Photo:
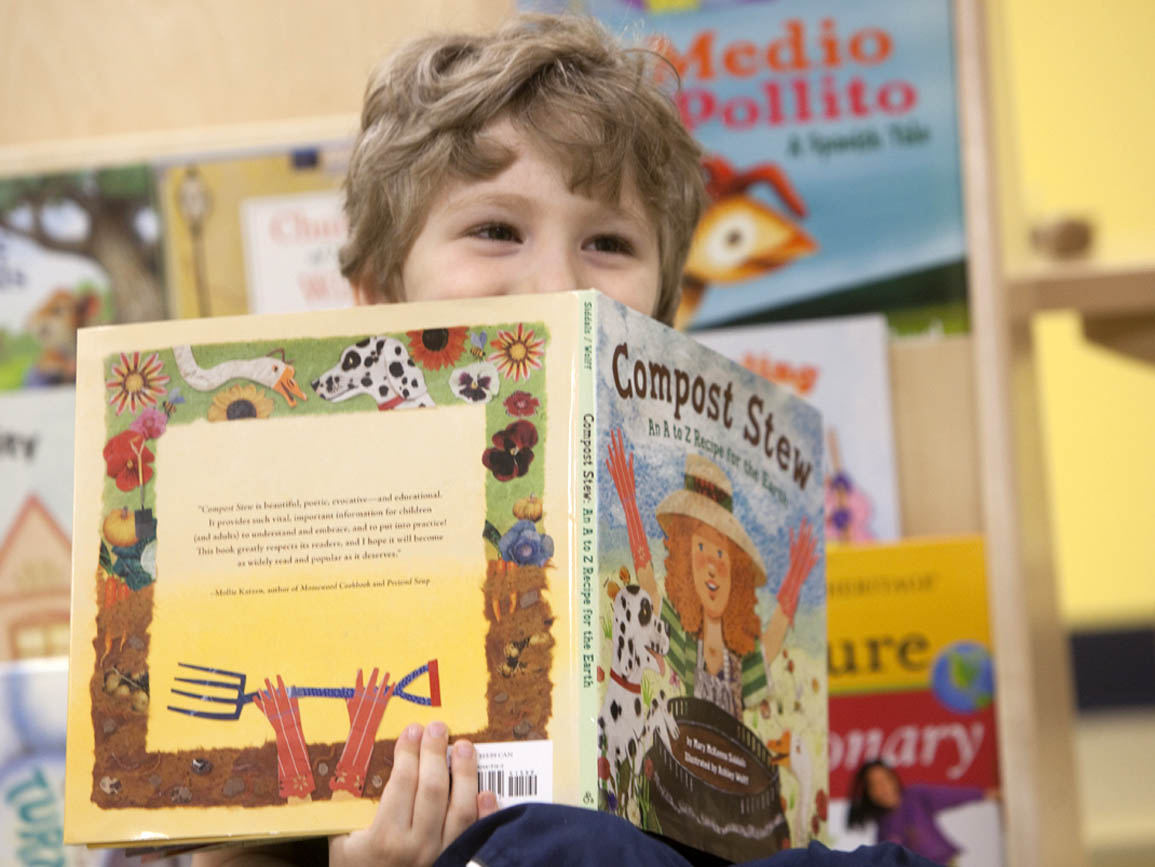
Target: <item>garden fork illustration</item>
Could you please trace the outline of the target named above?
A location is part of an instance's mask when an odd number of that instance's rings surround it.
[[[180,667],[213,675],[221,679],[211,679],[176,677],[175,682],[210,688],[216,692],[194,692],[176,688],[171,688],[170,693],[208,703],[204,708],[167,706],[167,710],[203,719],[222,720],[237,720],[245,706],[253,701],[258,691],[245,692],[246,675],[240,672],[180,662]],[[441,707],[438,661],[433,659],[408,673],[397,684],[392,696],[426,707]],[[354,696],[354,687],[312,687],[290,686],[288,692],[289,699],[312,697],[349,699]],[[428,674],[429,696],[415,695],[406,691],[407,687],[424,674]],[[228,711],[213,710],[218,705],[232,706]]]

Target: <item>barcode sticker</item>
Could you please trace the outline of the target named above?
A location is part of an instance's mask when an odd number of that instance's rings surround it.
[[[552,742],[545,740],[534,741],[476,744],[478,756],[478,775],[479,789],[495,792],[500,808],[531,801],[553,802],[553,755]]]

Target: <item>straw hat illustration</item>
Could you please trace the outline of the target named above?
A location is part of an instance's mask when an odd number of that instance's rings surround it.
[[[756,587],[766,582],[766,569],[760,554],[749,536],[733,513],[733,489],[728,476],[712,461],[699,455],[689,454],[686,458],[683,488],[667,495],[655,510],[659,523],[668,536],[670,531],[665,518],[671,515],[681,515],[694,518],[710,526],[730,539],[749,556],[757,570]]]

